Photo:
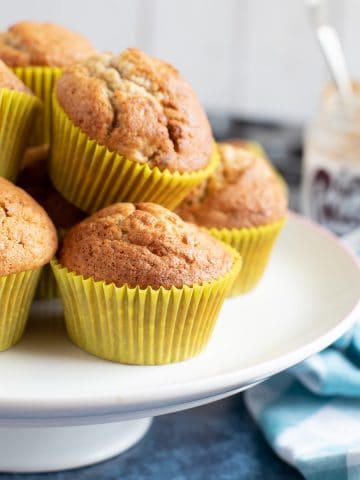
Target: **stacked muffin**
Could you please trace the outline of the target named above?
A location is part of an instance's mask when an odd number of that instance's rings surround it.
[[[266,266],[274,243],[285,221],[287,212],[287,198],[283,183],[263,154],[259,155],[251,144],[238,143],[238,144],[223,143],[218,145],[221,159],[221,164],[214,175],[197,187],[177,208],[177,213],[185,220],[206,228],[217,238],[237,249],[243,258],[243,267],[233,287],[232,294],[240,294],[245,293],[253,289],[261,278]]]
[[[54,135],[51,154],[50,175],[55,186],[68,200],[79,208],[90,213],[117,201],[152,201],[172,209],[176,207],[192,188],[210,175],[217,167],[217,157],[208,120],[192,88],[173,67],[157,59],[148,56],[136,49],[129,49],[117,56],[108,54],[93,56],[66,69],[57,83],[54,95]]]
[[[58,25],[47,23],[24,21],[11,26],[6,32],[0,33],[0,59],[13,70],[16,74],[34,93],[43,103],[42,113],[38,117],[30,139],[30,144],[36,146],[49,144],[51,131],[51,96],[55,81],[61,73],[61,69],[96,52],[96,50],[88,40],[80,35]]]
[[[68,332],[73,341],[87,351],[104,358],[125,363],[140,364],[160,364],[183,360],[191,357],[203,349],[209,339],[221,306],[241,266],[240,258],[235,252],[227,248],[213,237],[195,226],[184,222],[175,214],[161,206],[151,203],[118,203],[101,210],[73,228],[65,237],[59,253],[59,262],[52,263],[64,302]]]
[[[7,268],[9,261],[0,248],[0,282],[23,272],[30,278],[25,310],[12,315],[15,333],[5,349],[17,340],[22,330],[41,268],[54,255],[56,247],[55,226],[61,241],[57,257],[51,263],[57,284],[57,288],[48,268],[43,270],[38,296],[50,298],[59,292],[64,304],[65,320],[70,338],[85,351],[109,360],[134,364],[160,364],[184,360],[200,352],[208,342],[222,304],[230,293],[242,293],[252,288],[261,276],[274,241],[286,217],[286,196],[283,186],[262,153],[243,145],[215,145],[207,117],[193,89],[174,67],[135,49],[127,49],[118,55],[98,53],[86,39],[55,25],[21,22],[0,35],[0,59],[13,68],[18,78],[5,66],[0,66],[0,92],[16,92],[31,99],[38,109],[34,130],[22,134],[17,159],[9,162],[14,180],[21,166],[20,159],[26,146],[42,146],[29,154],[18,181],[28,194],[3,179],[0,184],[0,209],[10,221],[0,223],[0,234],[14,243],[7,253],[17,259],[16,253],[24,241],[20,234],[31,228],[31,248],[38,253],[34,261],[16,260],[16,271]],[[24,211],[20,230],[14,228],[4,199],[12,189],[18,194],[11,196],[18,212]],[[0,292],[0,301],[17,292],[17,280],[8,294]],[[1,84],[1,68],[8,74]]]

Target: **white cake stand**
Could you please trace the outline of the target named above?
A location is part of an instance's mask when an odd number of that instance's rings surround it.
[[[70,343],[63,328],[61,306],[57,301],[35,306],[28,330],[23,340],[14,348],[0,355],[0,470],[21,472],[52,471],[82,466],[103,460],[122,452],[137,442],[147,432],[153,416],[182,410],[217,400],[245,389],[293,365],[327,346],[344,333],[360,315],[360,268],[355,258],[333,237],[321,229],[297,216],[291,215],[275,249],[269,268],[259,287],[251,294],[226,301],[213,337],[207,349],[194,360],[167,366],[153,367],[124,366],[105,361],[86,354]]]

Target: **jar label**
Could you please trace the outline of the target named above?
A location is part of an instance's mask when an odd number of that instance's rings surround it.
[[[314,152],[308,152],[305,159],[304,166],[302,193],[302,200],[304,213],[334,232],[339,235],[344,235],[360,227],[360,165],[348,165],[322,157]]]

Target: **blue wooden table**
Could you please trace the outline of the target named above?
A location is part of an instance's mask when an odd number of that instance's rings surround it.
[[[94,466],[71,471],[48,474],[25,475],[15,474],[0,474],[0,480],[155,480],[302,480],[299,474],[276,457],[266,443],[261,434],[246,411],[241,394],[206,406],[186,411],[155,418],[152,426],[146,437],[137,445],[122,455]]]

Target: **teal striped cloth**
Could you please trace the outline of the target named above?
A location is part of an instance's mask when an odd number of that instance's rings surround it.
[[[360,480],[360,320],[355,327],[331,346],[284,373],[276,375],[269,380],[245,392],[245,402],[249,411],[263,432],[265,437],[273,449],[282,459],[298,469],[307,480]],[[344,239],[360,257],[360,229]]]

